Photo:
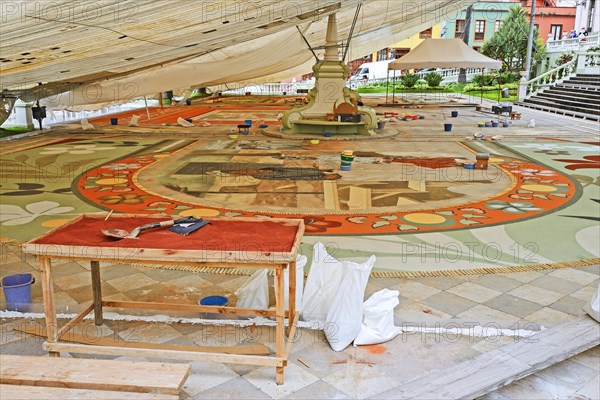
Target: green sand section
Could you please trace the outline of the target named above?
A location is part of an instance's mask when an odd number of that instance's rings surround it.
[[[3,156],[0,161],[2,172],[0,186],[0,225],[2,237],[22,241],[30,240],[82,213],[104,211],[78,197],[76,191],[77,180],[82,173],[102,164],[141,152],[155,152],[175,141],[138,140],[81,140],[35,148]]]
[[[518,241],[528,238],[538,244],[540,254],[558,262],[597,257],[600,240],[598,236],[598,225],[600,214],[600,158],[598,154],[600,147],[593,145],[563,142],[565,143],[539,143],[518,144],[509,146],[514,150],[560,171],[567,173],[579,182],[582,192],[581,197],[576,203],[557,211],[549,216],[512,225],[507,227],[507,231]],[[587,247],[583,242],[588,243]]]

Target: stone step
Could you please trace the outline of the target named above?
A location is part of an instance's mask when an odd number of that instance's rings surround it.
[[[561,324],[514,343],[509,344],[446,368],[436,370],[404,383],[399,387],[377,398],[410,399],[473,399],[484,395],[511,383],[563,361],[600,344],[600,331],[598,322],[589,317],[585,316],[574,321]]]
[[[559,105],[574,107],[578,107],[587,108],[594,110],[600,110],[600,104],[596,101],[592,101],[565,95],[558,95],[554,93],[540,93],[535,96],[534,99],[541,99],[550,101],[554,102]]]
[[[584,105],[571,105],[561,104],[555,100],[539,98],[526,99],[525,103],[533,104],[538,105],[544,107],[548,107],[565,110],[566,111],[599,116],[600,115],[600,111],[597,107],[593,108],[589,108]]]
[[[589,120],[600,121],[600,116],[579,112],[557,108],[553,107],[530,103],[531,102],[518,102],[514,104],[524,107],[541,111],[549,112],[561,115],[567,116],[571,116],[575,117]]]
[[[558,97],[563,97],[568,99],[572,99],[576,98],[582,101],[587,102],[600,102],[600,91],[595,93],[593,92],[577,92],[577,94],[567,88],[563,88],[555,87],[556,88],[551,88],[537,94],[541,94],[550,95],[548,94],[554,95]]]

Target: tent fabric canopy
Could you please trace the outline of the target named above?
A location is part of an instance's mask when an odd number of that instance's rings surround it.
[[[421,44],[399,59],[388,64],[388,70],[399,70],[419,68],[481,68],[500,69],[502,65],[501,62],[488,57],[481,54],[467,45],[460,39],[425,39]]]

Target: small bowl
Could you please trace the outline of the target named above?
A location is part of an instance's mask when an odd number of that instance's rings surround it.
[[[199,306],[200,305],[207,306],[227,306],[229,302],[229,300],[227,297],[219,295],[210,295],[202,298],[198,301]]]
[[[237,139],[238,137],[238,135],[233,134],[229,134],[231,135],[228,135],[229,139]]]
[[[320,140],[316,139],[312,139],[311,141],[310,139],[310,143],[314,145],[316,145],[320,143]]]
[[[463,167],[467,169],[475,169],[475,164],[473,163],[466,163],[462,165],[464,166]]]

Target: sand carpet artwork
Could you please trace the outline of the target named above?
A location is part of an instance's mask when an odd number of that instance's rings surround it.
[[[462,273],[486,270],[507,271],[514,268],[597,262],[598,250],[599,159],[597,145],[567,142],[502,144],[476,141],[439,143],[368,141],[327,141],[315,146],[306,141],[255,137],[230,140],[224,139],[128,139],[124,136],[41,141],[3,155],[0,214],[3,240],[26,241],[84,212],[109,211],[128,213],[162,213],[185,216],[254,216],[303,218],[306,224],[306,234],[302,251],[309,255],[316,240],[327,243],[333,257],[360,260],[374,254],[379,258],[375,270],[381,274]],[[473,160],[478,152],[490,152],[490,167],[486,170],[470,170],[456,164],[457,159]],[[340,152],[349,148],[353,149],[355,157],[350,171],[340,171]]]

